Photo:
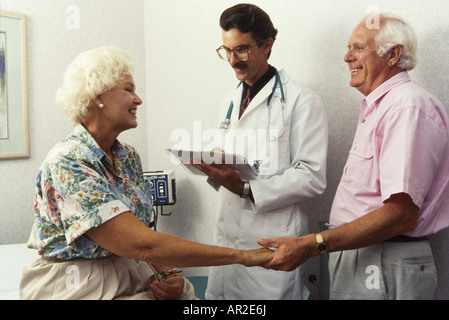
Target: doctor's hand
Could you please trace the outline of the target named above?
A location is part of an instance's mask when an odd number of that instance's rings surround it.
[[[176,300],[180,299],[184,286],[184,279],[179,273],[175,273],[168,276],[165,280],[159,281],[154,281],[150,284],[150,288],[156,300]]]
[[[272,239],[257,239],[258,244],[264,247],[274,248],[275,251],[273,259],[261,266],[267,269],[271,269],[283,271],[293,271],[311,257],[315,255],[315,237],[313,234],[302,237],[283,237]]]
[[[239,176],[232,168],[225,164],[207,164],[202,161],[198,164],[191,163],[194,167],[203,172],[207,175],[216,183],[220,185],[239,196],[243,194],[244,187],[244,183]]]

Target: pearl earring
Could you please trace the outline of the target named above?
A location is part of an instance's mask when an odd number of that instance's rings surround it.
[[[103,109],[104,108],[104,104],[102,103],[100,103],[99,106],[100,109]]]

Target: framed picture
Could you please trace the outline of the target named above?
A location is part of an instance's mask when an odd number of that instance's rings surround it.
[[[28,116],[27,68],[26,33],[26,15],[0,10],[0,159],[29,158],[30,154]]]

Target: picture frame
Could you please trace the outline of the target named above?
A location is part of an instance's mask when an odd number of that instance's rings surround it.
[[[28,92],[27,83],[27,49],[26,26],[26,16],[23,14],[0,10],[0,160],[7,159],[30,158],[29,127]]]

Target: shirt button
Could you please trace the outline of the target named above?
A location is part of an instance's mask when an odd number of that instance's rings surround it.
[[[367,121],[364,119],[363,118],[362,123],[365,123]]]

